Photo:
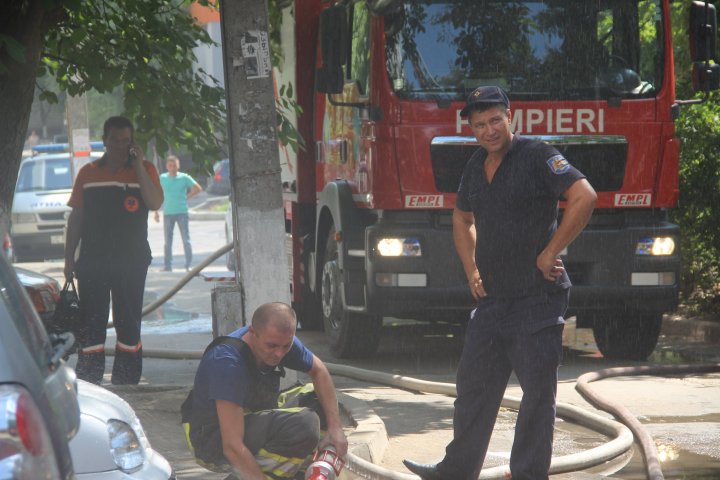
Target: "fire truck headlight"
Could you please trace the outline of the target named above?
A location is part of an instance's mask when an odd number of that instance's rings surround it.
[[[636,254],[639,255],[665,256],[672,255],[675,250],[675,240],[671,237],[643,237],[638,242],[636,248]]]
[[[419,239],[415,237],[399,238],[378,238],[376,245],[376,249],[380,256],[389,257],[393,256],[416,257],[422,256],[421,244]]]

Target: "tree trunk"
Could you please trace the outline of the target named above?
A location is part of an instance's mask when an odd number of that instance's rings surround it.
[[[13,59],[5,49],[0,49],[0,64],[8,70],[0,74],[0,239],[2,241],[2,234],[8,230],[15,185],[21,158],[33,100],[37,72],[46,32],[59,19],[62,9],[58,7],[46,8],[53,3],[42,0],[34,0],[20,1],[14,0],[10,2],[2,2],[0,9],[0,34],[10,37],[25,47],[25,62],[19,62]]]

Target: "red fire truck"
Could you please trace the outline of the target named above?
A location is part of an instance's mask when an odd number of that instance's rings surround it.
[[[295,61],[293,82],[297,101],[304,111],[296,123],[307,145],[285,168],[285,208],[292,260],[292,296],[304,329],[324,329],[334,354],[341,357],[373,354],[379,344],[383,316],[458,323],[466,321],[473,302],[452,239],[451,215],[463,166],[477,146],[466,121],[458,115],[469,92],[481,85],[501,85],[511,98],[515,132],[551,143],[585,175],[598,193],[597,209],[585,231],[570,245],[562,257],[574,285],[569,315],[576,315],[578,327],[592,327],[599,348],[606,357],[644,359],[655,349],[663,314],[677,307],[680,259],[678,226],[668,222],[668,210],[677,204],[679,144],[673,124],[679,108],[675,93],[669,0],[526,1],[472,0],[379,0],[343,1],[332,5],[320,0],[298,0],[294,7],[294,52],[284,52]],[[718,87],[718,66],[708,61],[714,57],[715,9],[703,2],[693,2],[690,29],[695,78],[706,89]]]

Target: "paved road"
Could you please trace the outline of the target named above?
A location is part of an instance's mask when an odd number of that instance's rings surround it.
[[[652,377],[620,378],[600,382],[597,388],[604,394],[620,400],[645,424],[654,437],[665,460],[663,466],[667,478],[720,479],[720,376],[711,376],[661,379]],[[452,399],[438,395],[420,394],[390,387],[374,385],[343,377],[336,377],[337,386],[343,393],[365,401],[384,421],[390,440],[379,464],[403,472],[400,462],[410,451],[416,460],[429,461],[439,458],[451,434],[452,416]],[[146,359],[144,376],[148,384],[138,389],[125,388],[118,392],[136,408],[155,448],[166,456],[184,479],[220,479],[194,465],[185,447],[178,420],[178,407],[192,381],[197,361]],[[436,381],[452,382],[460,351],[458,338],[421,326],[386,318],[385,334],[378,354],[369,359],[342,362],[354,366]],[[146,323],[143,341],[145,348],[201,349],[210,341],[210,283],[194,278],[167,306]],[[661,342],[651,361],[659,363],[720,362],[720,329],[717,323],[690,322],[669,316],[664,322]],[[593,410],[574,391],[574,379],[582,373],[621,365],[604,359],[597,353],[590,331],[574,329],[571,321],[565,335],[565,359],[560,371],[559,400]],[[150,244],[156,255],[148,276],[146,296],[153,298],[166,292],[185,272],[162,272],[162,226],[150,222]],[[191,221],[191,232],[198,261],[225,243],[223,221]],[[604,441],[599,435],[566,422],[558,422],[555,447],[556,453],[566,453],[584,449]],[[566,474],[554,478],[570,479],[597,478],[602,474],[624,479],[643,478],[641,457],[636,453],[619,460],[627,466],[608,465],[590,472]],[[503,411],[499,418],[487,461],[493,464],[506,462],[512,437],[513,411]],[[320,357],[332,362],[321,332],[300,332],[300,336]],[[59,261],[23,265],[58,277],[63,271]],[[521,396],[516,380],[512,379],[508,388],[509,395]],[[182,247],[177,241],[173,253],[182,259]],[[218,260],[209,269],[224,270],[223,262]]]

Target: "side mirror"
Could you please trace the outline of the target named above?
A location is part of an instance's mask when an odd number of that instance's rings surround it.
[[[691,60],[694,62],[705,62],[715,58],[716,52],[717,24],[716,10],[714,5],[707,2],[697,1],[693,1],[690,7],[690,17],[689,25],[690,47]]]
[[[700,91],[706,92],[720,89],[720,64],[714,64],[696,63],[693,65],[692,78],[693,89],[697,92]]]
[[[346,51],[348,40],[348,30],[346,8],[342,5],[337,5],[324,10],[320,15],[320,47],[322,59],[322,65],[317,72],[316,86],[318,92],[331,94],[342,93],[344,84],[343,67],[346,63]]]

